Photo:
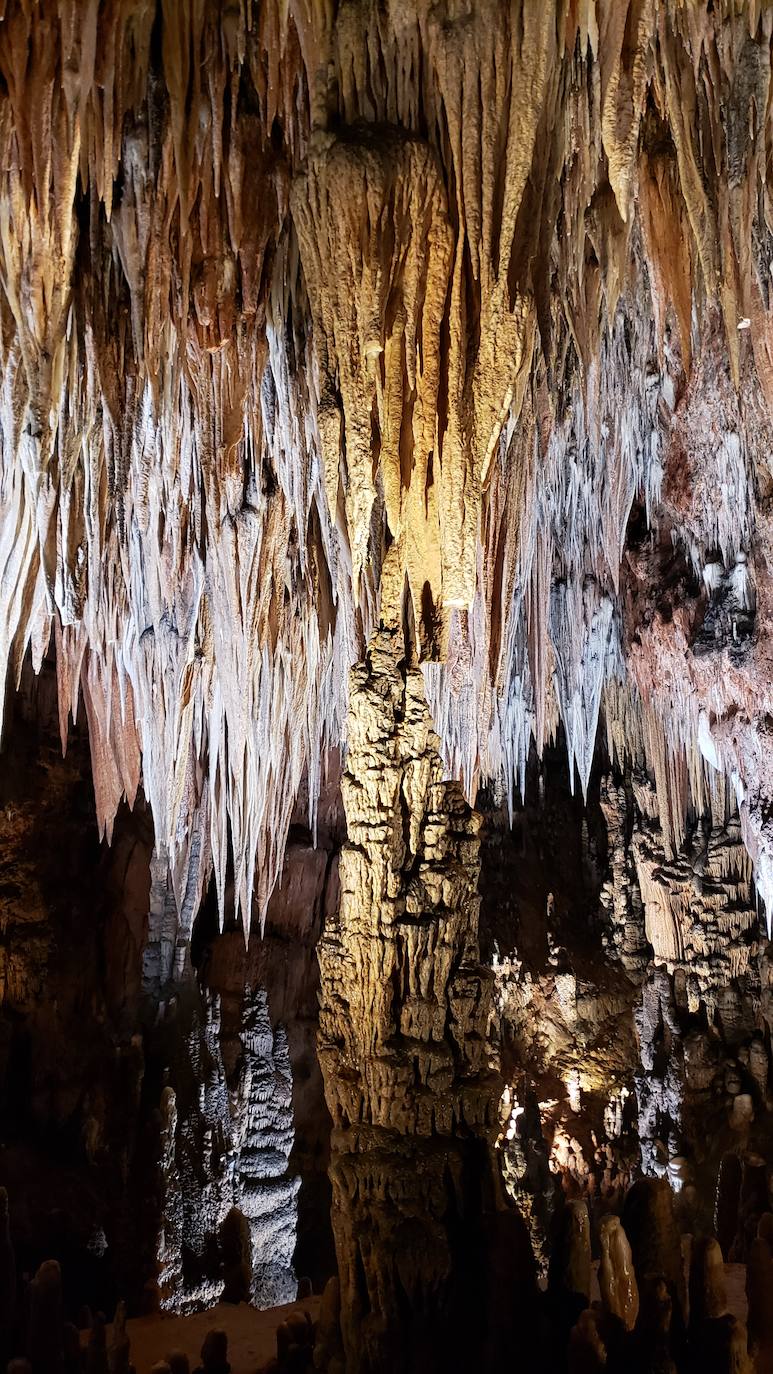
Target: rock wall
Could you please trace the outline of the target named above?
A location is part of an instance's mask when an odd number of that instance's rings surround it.
[[[532,1243],[541,1269],[546,1276],[553,1219],[565,1200],[586,1200],[594,1222],[605,1210],[617,1207],[639,1164],[634,1085],[638,1054],[633,1015],[639,994],[644,943],[636,880],[630,858],[625,790],[622,781],[610,815],[611,777],[594,775],[587,805],[571,792],[561,743],[547,750],[542,765],[533,760],[527,778],[525,803],[510,818],[495,806],[486,810],[482,854],[482,939],[494,971],[496,1024],[505,1088],[501,1103],[498,1152],[507,1188],[529,1221]]]
[[[668,1174],[687,1206],[698,1210],[693,1224],[708,1225],[707,1200],[722,1154],[760,1149],[767,1156],[773,1127],[768,1087],[771,1029],[762,992],[768,977],[769,944],[753,890],[750,860],[741,839],[738,816],[720,788],[712,810],[694,818],[676,855],[666,851],[651,786],[637,786],[637,816],[632,845],[652,955],[636,1014],[641,1064],[636,1077],[642,1164],[648,1174]]]
[[[86,732],[72,728],[67,756],[62,760],[52,666],[38,677],[25,673],[23,692],[13,704],[11,733],[4,752],[2,1001],[0,1007],[0,1091],[7,1125],[0,1154],[0,1177],[10,1192],[12,1231],[22,1271],[53,1257],[62,1263],[66,1312],[74,1320],[85,1303],[111,1312],[120,1295],[135,1313],[159,1302],[176,1311],[216,1299],[223,1290],[234,1247],[222,1224],[233,1206],[242,1208],[249,1237],[242,1294],[263,1307],[293,1295],[300,1165],[287,1166],[294,1145],[294,1095],[302,1105],[300,1151],[309,1197],[304,1268],[321,1285],[331,1272],[326,1174],[329,1127],[313,1045],[317,981],[311,923],[306,944],[290,945],[283,930],[275,971],[284,964],[285,1002],[274,976],[274,1000],[291,1021],[289,1040],[278,1016],[270,1017],[261,963],[247,967],[242,932],[236,932],[238,993],[227,1025],[222,1025],[218,995],[196,987],[189,940],[180,930],[164,867],[156,859],[151,818],[141,799],[117,821],[111,847],[97,843]],[[330,855],[305,843],[288,864],[280,925],[292,906],[307,921],[308,871],[323,894]],[[154,912],[167,910],[167,939],[154,934]],[[290,1056],[301,1081],[293,1082]]]
[[[205,993],[201,1005],[195,1000],[187,1037],[180,1033],[184,1006],[178,1008],[164,1031],[175,1051],[170,1066],[171,1083],[162,1095],[162,1142],[161,1169],[163,1196],[157,1252],[159,1301],[163,1309],[180,1313],[213,1306],[225,1292],[232,1301],[248,1301],[263,1308],[294,1301],[298,1287],[293,1265],[296,1238],[298,1178],[290,1176],[288,1165],[293,1142],[291,1073],[286,1035],[281,1027],[273,1031],[264,989],[245,992],[239,1036],[241,1052],[235,1074],[227,1079],[221,1049],[220,1003],[216,995]],[[186,988],[177,994],[185,1004]]]
[[[769,1158],[773,1134],[769,1080],[770,1040],[768,974],[770,947],[752,887],[751,867],[732,800],[719,788],[712,809],[691,818],[678,849],[669,848],[659,824],[654,781],[643,768],[618,771],[600,751],[586,802],[572,799],[560,754],[550,750],[529,772],[525,804],[515,812],[513,827],[497,809],[487,811],[483,837],[481,935],[494,968],[497,1030],[506,1085],[501,1105],[498,1147],[505,1184],[527,1219],[537,1259],[546,1274],[552,1223],[564,1198],[588,1201],[592,1228],[607,1208],[616,1206],[637,1174],[667,1178],[676,1194],[680,1223],[695,1235],[711,1231],[715,1184],[723,1156]]]
[[[66,1311],[72,1318],[85,1300],[109,1307],[121,1293],[138,1292],[147,1273],[142,1271],[151,1237],[136,1185],[137,1147],[145,1066],[140,1024],[141,952],[147,921],[152,825],[140,798],[133,813],[121,810],[110,849],[97,841],[86,730],[72,727],[66,759],[61,754],[54,668],[50,662],[37,677],[25,670],[19,694],[9,706],[11,726],[3,748],[0,820],[1,913],[0,964],[0,1101],[4,1125],[0,1159],[0,1179],[8,1189],[20,1274],[53,1257],[63,1263]]]
[[[183,1311],[226,1293],[264,1302],[288,1295],[298,1273],[322,1286],[337,1262],[326,1244],[331,1207],[341,1285],[340,1329],[354,1369],[497,1360],[497,1351],[565,1328],[539,1306],[522,1318],[534,1297],[528,1237],[544,1274],[576,1204],[588,1205],[590,1241],[640,1166],[673,1184],[679,1221],[697,1233],[711,1227],[715,1180],[722,1162],[726,1253],[751,1255],[760,1193],[753,1160],[770,1158],[769,1043],[770,955],[732,805],[693,818],[677,852],[667,849],[645,773],[618,770],[600,755],[586,803],[571,794],[561,744],[534,773],[513,824],[485,798],[477,818],[444,773],[427,708],[423,673],[405,662],[402,636],[383,631],[352,684],[354,724],[343,786],[349,836],[338,864],[343,826],[335,771],[323,796],[316,849],[299,813],[262,938],[245,943],[233,914],[219,932],[216,901],[204,902],[187,938],[170,937],[169,979],[147,978],[146,935],[152,924],[153,833],[142,807],[117,826],[111,850],[91,843],[88,771],[76,734],[65,764],[57,756],[43,673],[12,735],[21,763],[6,773],[7,872],[5,957],[11,967],[3,1013],[6,1103],[20,1072],[18,1028],[29,1031],[30,1110],[0,1156],[21,1268],[35,1268],[47,1252],[62,1261],[65,1309],[74,1316],[84,1294],[108,1308],[123,1291],[136,1310],[155,1301]],[[59,808],[71,817],[65,871],[43,839]],[[97,1020],[82,1026],[83,970],[88,970]],[[43,942],[20,939],[16,915],[36,921]],[[66,1053],[47,1052],[52,1014]],[[322,974],[319,1063],[316,1048],[319,942]],[[526,1223],[506,1209],[499,1175]],[[326,1343],[328,1365],[341,1355],[336,1336]]]

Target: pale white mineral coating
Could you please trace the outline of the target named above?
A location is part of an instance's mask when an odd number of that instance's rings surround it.
[[[167,1086],[162,1102],[161,1171],[164,1194],[161,1229],[157,1249],[161,1303],[163,1309],[179,1312],[198,1310],[216,1304],[222,1291],[222,1277],[216,1273],[195,1283],[185,1277],[183,1251],[203,1262],[217,1244],[221,1226],[233,1206],[247,1219],[251,1242],[252,1304],[263,1309],[294,1301],[298,1289],[293,1264],[297,1227],[297,1198],[301,1178],[289,1176],[289,1161],[294,1139],[292,1115],[292,1080],[286,1034],[282,1027],[272,1028],[264,989],[245,990],[240,1039],[242,1050],[235,1084],[227,1085],[220,1043],[220,1004],[216,995],[205,996],[203,1022],[196,1016],[187,1041],[187,1066],[195,1097],[181,1115],[174,1090]]]

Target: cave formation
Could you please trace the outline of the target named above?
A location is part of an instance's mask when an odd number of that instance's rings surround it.
[[[773,209],[773,3],[756,0],[0,0],[0,1369],[16,1374],[178,1374],[197,1365],[208,1373],[369,1374],[756,1374],[773,1372]],[[275,1352],[249,1360],[238,1332],[261,1320]]]

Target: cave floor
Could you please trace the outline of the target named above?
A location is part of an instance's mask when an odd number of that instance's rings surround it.
[[[276,1332],[279,1325],[289,1316],[301,1316],[307,1311],[316,1322],[321,1299],[315,1295],[307,1300],[261,1312],[246,1304],[237,1305],[221,1303],[206,1311],[185,1316],[155,1315],[127,1320],[127,1329],[131,1344],[131,1360],[139,1374],[148,1374],[154,1364],[173,1350],[179,1350],[188,1355],[192,1370],[199,1364],[201,1347],[207,1332],[221,1328],[228,1333],[228,1355],[232,1374],[252,1374],[276,1354]]]
[[[232,1374],[252,1374],[276,1354],[276,1329],[287,1317],[309,1313],[316,1322],[321,1300],[317,1295],[307,1300],[261,1312],[245,1304],[236,1305],[221,1303],[206,1311],[185,1316],[159,1315],[130,1319],[126,1324],[131,1343],[131,1359],[139,1374],[148,1374],[153,1365],[175,1349],[188,1355],[192,1370],[197,1366],[204,1337],[212,1329],[224,1329],[228,1334],[228,1352]],[[742,1320],[746,1320],[745,1265],[729,1264],[724,1267],[729,1311]],[[597,1285],[594,1281],[593,1299],[598,1299]]]

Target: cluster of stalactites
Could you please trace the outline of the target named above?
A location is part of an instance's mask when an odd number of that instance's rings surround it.
[[[0,114],[4,172],[0,189],[0,254],[2,349],[0,484],[0,676],[18,671],[28,646],[37,668],[55,636],[63,745],[82,696],[88,719],[99,827],[109,837],[121,798],[133,803],[141,781],[152,809],[158,851],[168,865],[183,926],[188,928],[212,869],[223,909],[232,854],[234,901],[248,928],[254,893],[262,913],[277,877],[295,798],[307,778],[312,815],[327,747],[342,737],[347,667],[355,651],[350,556],[327,506],[318,451],[314,370],[307,348],[307,306],[292,229],[285,219],[290,167],[271,147],[270,130],[276,111],[246,16],[215,7],[62,5],[8,5],[0,25],[0,64],[7,87]],[[266,52],[279,50],[278,16],[265,16]]]
[[[735,577],[748,600],[758,579],[753,491],[770,450],[761,416],[773,401],[768,172],[772,12],[757,2],[683,5],[675,0],[422,3],[154,4],[8,0],[0,24],[0,677],[56,642],[63,736],[81,695],[88,715],[100,827],[109,834],[118,805],[143,785],[185,926],[213,867],[222,908],[232,853],[235,902],[248,925],[254,892],[262,911],[279,872],[294,799],[307,775],[312,809],[326,748],[344,735],[347,674],[384,607],[389,620],[406,579],[446,763],[473,797],[480,779],[496,780],[512,800],[533,738],[540,749],[562,718],[572,766],[586,786],[604,692],[630,670],[674,757],[691,751],[737,779],[759,868],[770,850],[738,745],[714,727],[745,689],[681,711],[675,679],[648,684],[645,660],[629,662],[619,573],[633,500],[657,519],[672,446],[679,443],[694,468],[696,500],[670,506],[673,535],[708,579]],[[725,364],[720,387],[711,366],[720,339]]]

